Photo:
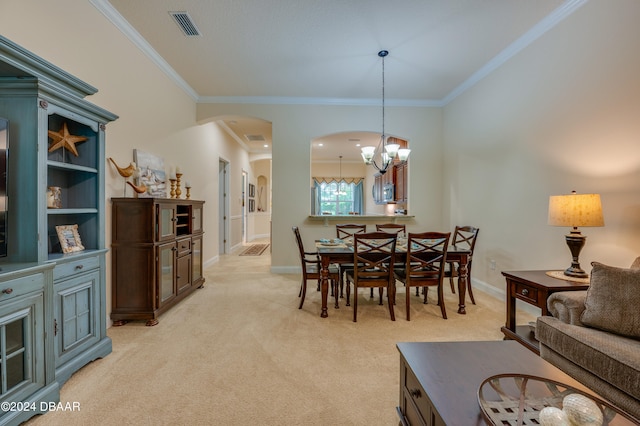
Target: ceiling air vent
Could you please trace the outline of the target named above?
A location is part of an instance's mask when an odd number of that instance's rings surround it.
[[[265,141],[265,139],[263,135],[245,135],[245,136],[248,141],[255,142]]]
[[[174,11],[168,13],[170,14],[186,36],[199,36],[201,35],[198,29],[190,16],[187,12],[181,11]]]

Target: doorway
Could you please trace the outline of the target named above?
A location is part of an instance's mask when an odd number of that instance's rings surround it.
[[[247,244],[247,225],[248,221],[247,210],[247,193],[246,189],[248,186],[248,173],[243,170],[242,175],[242,223],[241,227],[242,231],[242,238],[241,240],[243,244]]]

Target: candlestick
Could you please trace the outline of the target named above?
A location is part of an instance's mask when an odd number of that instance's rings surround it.
[[[171,178],[170,180],[171,186],[170,194],[170,198],[175,198],[176,194],[175,190],[176,186],[176,179]]]
[[[182,193],[180,186],[181,186],[181,179],[182,173],[176,173],[176,181],[175,198],[179,199]]]
[[[189,200],[191,196],[190,192],[191,188],[190,186],[186,186],[186,199]]]

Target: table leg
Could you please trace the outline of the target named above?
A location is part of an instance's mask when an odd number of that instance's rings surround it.
[[[324,318],[328,317],[327,301],[328,297],[329,267],[329,258],[326,256],[321,256],[321,296],[322,302],[321,317]]]
[[[460,258],[458,270],[458,285],[459,305],[458,314],[466,314],[465,303],[468,274],[467,266],[468,260],[468,256],[464,255]]]

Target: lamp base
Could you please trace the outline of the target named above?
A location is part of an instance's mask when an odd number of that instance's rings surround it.
[[[568,268],[564,271],[564,275],[571,277],[578,278],[585,278],[589,277],[589,273],[588,275],[584,270],[580,269],[578,264],[578,268],[572,267]]]
[[[579,257],[580,252],[584,245],[587,237],[583,235],[575,227],[574,230],[569,234],[565,236],[567,244],[572,254],[572,265],[563,272],[567,276],[579,278],[585,278],[589,276],[580,266]]]

